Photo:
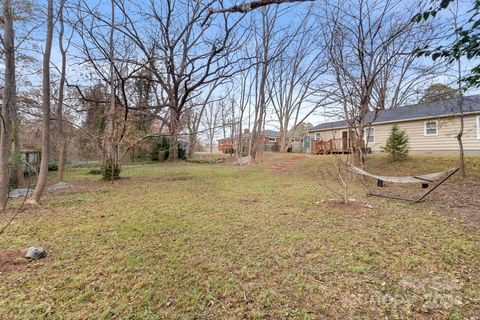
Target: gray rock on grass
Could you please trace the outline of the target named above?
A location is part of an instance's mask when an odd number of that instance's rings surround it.
[[[252,162],[253,158],[249,155],[250,156],[242,157],[239,158],[232,164],[241,165],[239,166],[243,165],[247,165]]]
[[[29,247],[26,253],[25,257],[27,258],[36,260],[44,258],[46,256],[46,252],[44,248],[40,247]]]

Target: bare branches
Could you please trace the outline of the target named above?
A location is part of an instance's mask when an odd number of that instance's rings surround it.
[[[361,0],[356,4],[348,3],[326,2],[325,7],[324,36],[332,77],[331,95],[335,97],[341,107],[341,117],[349,122],[354,133],[352,138],[356,141],[353,147],[357,155],[367,148],[364,130],[374,121],[379,110],[397,106],[406,102],[418,85],[432,77],[433,68],[421,68],[414,54],[414,50],[419,44],[429,42],[434,37],[435,31],[428,24],[420,25],[415,25],[411,19],[412,10],[402,11],[400,1],[390,1],[384,2],[372,0]]]

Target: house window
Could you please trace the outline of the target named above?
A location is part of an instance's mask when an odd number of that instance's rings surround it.
[[[375,128],[373,127],[368,127],[370,128],[366,128],[365,134],[365,138],[367,143],[375,143]]]
[[[477,116],[477,139],[480,139],[480,116]]]
[[[436,120],[432,120],[434,121],[426,121],[424,124],[424,135],[426,136],[437,135],[438,133],[438,121]]]
[[[321,140],[321,134],[322,133],[319,132],[315,133],[315,140]]]
[[[274,142],[277,140],[274,138],[269,138],[269,142]]]

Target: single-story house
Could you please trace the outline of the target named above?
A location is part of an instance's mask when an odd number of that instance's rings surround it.
[[[257,149],[260,151],[279,151],[281,140],[281,135],[279,132],[272,130],[264,130],[257,135]],[[225,153],[234,153],[235,149],[238,145],[239,136],[235,135],[233,138],[231,137],[218,140],[218,151]],[[301,152],[301,144],[302,138],[298,137],[292,137],[290,142],[292,147],[291,152]],[[242,135],[243,147],[244,151],[248,149],[248,145],[250,141],[250,133],[247,128]]]
[[[383,148],[391,132],[392,127],[397,124],[401,130],[405,131],[409,139],[409,149],[411,153],[453,153],[459,150],[457,135],[460,129],[460,121],[458,107],[458,98],[419,104],[367,113],[366,123],[371,125],[365,129],[365,140],[364,147],[374,153],[384,152]],[[342,120],[338,121],[322,123],[308,130],[312,142],[311,149],[313,154],[322,154],[322,148],[327,142],[337,150],[344,151],[351,149],[353,131],[348,132],[348,121]],[[463,141],[465,153],[480,154],[480,95],[466,96],[463,103],[464,115],[464,128]]]

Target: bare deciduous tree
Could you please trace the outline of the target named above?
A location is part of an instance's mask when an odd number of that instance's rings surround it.
[[[186,119],[186,124],[188,131],[189,141],[187,153],[187,157],[192,158],[197,147],[199,136],[200,126],[204,116],[205,109],[209,103],[210,103],[223,99],[224,97],[217,98],[212,101],[212,95],[215,91],[222,83],[222,81],[216,81],[211,84],[205,88],[205,91],[202,96],[198,96],[194,101],[190,101],[187,109],[185,113]]]
[[[64,177],[64,173],[66,153],[67,140],[65,136],[63,115],[64,93],[65,81],[66,77],[67,55],[66,50],[64,46],[63,39],[65,30],[64,21],[64,14],[65,0],[61,0],[59,6],[58,20],[60,24],[60,29],[58,37],[59,47],[60,52],[62,57],[61,62],[60,79],[58,93],[58,97],[56,109],[58,153],[58,168],[57,177],[59,181],[63,181]]]
[[[127,22],[117,29],[134,42],[138,49],[144,56],[146,66],[152,74],[152,80],[159,84],[160,90],[159,94],[168,109],[168,114],[165,120],[169,128],[171,139],[169,156],[170,160],[175,160],[177,156],[177,148],[182,116],[188,110],[188,103],[199,95],[205,87],[222,79],[228,78],[242,70],[241,62],[247,59],[234,53],[242,46],[245,39],[245,34],[236,33],[237,28],[242,20],[242,16],[235,18],[226,13],[211,14],[206,6],[196,1],[189,0],[181,3],[170,0],[159,2],[152,1],[147,9],[142,13],[148,21],[139,26],[129,16],[124,6],[119,6],[123,13],[127,18]]]
[[[243,123],[245,115],[245,112],[248,112],[248,116],[250,115],[249,111],[249,107],[251,104],[253,81],[249,81],[250,75],[250,70],[248,70],[238,76],[237,80],[239,85],[234,85],[234,89],[237,86],[238,90],[232,90],[233,99],[237,102],[238,109],[238,132],[236,142],[237,142],[236,149],[238,157],[242,156],[244,152],[244,135]],[[248,135],[250,132],[248,129]]]
[[[50,78],[50,64],[53,34],[54,25],[53,8],[53,0],[48,0],[47,9],[47,29],[44,53],[43,56],[42,83],[42,148],[40,169],[36,186],[31,196],[27,202],[31,204],[38,204],[43,193],[47,182],[48,171],[50,156]]]
[[[94,102],[104,106],[106,127],[102,139],[102,149],[105,173],[107,174],[103,177],[114,180],[118,177],[120,166],[119,148],[126,135],[130,113],[133,109],[131,96],[135,89],[135,82],[142,74],[143,66],[137,61],[133,43],[122,33],[118,32],[117,25],[125,24],[126,18],[121,10],[118,15],[116,11],[118,7],[116,1],[111,1],[108,14],[103,12],[97,7],[90,7],[88,3],[81,1],[76,5],[76,17],[70,22],[77,32],[78,43],[74,44],[82,56],[77,59],[89,66],[91,71],[108,91],[108,96]],[[75,87],[82,98],[88,102],[88,98],[83,92],[82,85],[70,85]],[[139,106],[138,111],[142,111],[146,106]]]
[[[281,151],[285,152],[288,148],[290,137],[289,133],[293,133],[298,125],[302,124],[310,115],[322,105],[321,103],[314,103],[307,100],[320,90],[320,84],[315,83],[322,74],[326,72],[324,54],[322,49],[316,40],[319,35],[317,21],[312,21],[309,9],[305,15],[295,33],[289,36],[293,38],[288,47],[282,50],[278,58],[273,61],[268,83],[268,92],[273,109],[279,124],[281,139]],[[300,111],[304,111],[303,115]]]
[[[462,83],[463,76],[462,73],[462,58],[459,54],[456,61],[456,78],[458,86],[459,97],[453,101],[457,101],[457,106],[459,117],[460,127],[456,137],[459,145],[459,166],[461,175],[464,179],[466,177],[465,162],[465,155],[463,142],[464,128],[464,101],[465,101],[463,92],[464,90]],[[460,26],[459,15],[459,5],[457,1],[455,9],[451,13],[453,17],[453,25],[455,30],[459,30]],[[457,43],[459,40],[459,34],[455,33]]]
[[[284,38],[280,39],[274,37],[274,34],[279,31],[277,24],[282,14],[277,7],[272,9],[267,7],[260,10],[261,24],[260,30],[256,32],[256,57],[257,55],[255,75],[256,80],[255,95],[255,112],[253,126],[250,136],[249,155],[255,159],[258,148],[258,137],[264,129],[267,105],[267,85],[269,69],[271,62],[278,57],[280,53],[286,47],[288,40]]]
[[[3,42],[5,58],[5,80],[2,109],[0,144],[0,206],[4,206],[8,199],[8,189],[10,181],[9,159],[11,124],[11,110],[15,108],[16,100],[15,66],[15,47],[14,42],[13,19],[11,0],[5,0],[3,6],[3,13],[4,31]]]
[[[218,131],[221,127],[220,122],[221,113],[224,106],[221,102],[217,101],[218,102],[209,102],[205,108],[202,120],[202,125],[206,134],[209,146],[209,150],[211,155],[213,154],[213,149],[214,139]]]
[[[407,97],[418,83],[425,80],[424,73],[414,76],[412,81],[405,76],[416,71],[414,61],[414,50],[420,44],[431,40],[423,34],[427,26],[413,23],[411,14],[416,10],[402,10],[402,4],[398,1],[361,0],[356,3],[341,3],[325,2],[324,6],[325,18],[323,29],[329,61],[331,66],[333,83],[330,95],[334,96],[342,111],[342,116],[348,123],[353,134],[350,138],[354,142],[351,146],[354,150],[356,163],[364,158],[364,150],[366,146],[365,131],[375,119],[377,111],[388,107],[386,95],[392,82],[396,82],[390,102],[395,106],[405,100],[401,96]]]

